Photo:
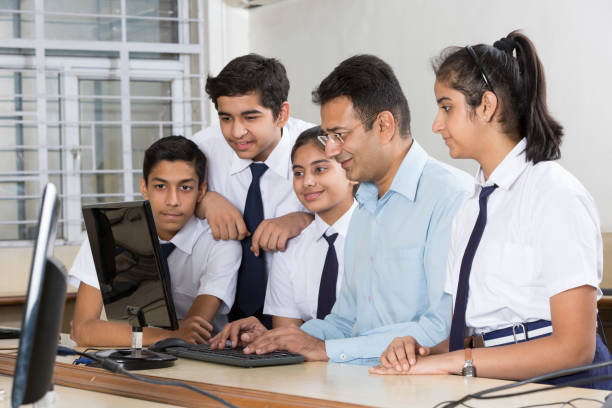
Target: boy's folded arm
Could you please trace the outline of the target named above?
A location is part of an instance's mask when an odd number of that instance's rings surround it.
[[[250,233],[247,228],[242,215],[239,210],[235,207],[224,197],[218,193],[213,191],[209,191],[204,196],[196,208],[195,213],[198,218],[207,219],[209,225],[212,231],[214,240],[241,240],[247,237]]]
[[[274,218],[266,219],[261,222],[253,234],[252,245],[252,251],[258,256],[260,250],[269,251],[285,251],[288,240],[300,234],[314,219],[314,215],[309,213],[297,211]]]

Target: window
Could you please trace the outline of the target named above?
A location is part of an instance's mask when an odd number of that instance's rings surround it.
[[[155,139],[172,134],[189,136],[200,129],[205,121],[208,104],[203,93],[204,41],[203,0],[178,1],[162,0],[0,0],[0,34],[5,40],[0,41],[0,246],[29,245],[36,233],[40,194],[47,181],[55,183],[60,193],[61,211],[58,234],[61,243],[80,243],[83,231],[81,205],[97,202],[140,199],[139,182],[144,151]]]

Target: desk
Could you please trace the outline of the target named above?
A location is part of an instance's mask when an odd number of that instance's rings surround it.
[[[69,408],[82,408],[85,400],[87,403],[87,408],[115,408],[120,407],[141,408],[168,408],[169,406],[164,404],[138,400],[108,394],[104,394],[72,388],[58,386],[54,387],[57,396],[56,407]],[[0,375],[0,389],[4,390],[4,400],[0,400],[0,408],[7,408],[11,407],[11,400],[12,378],[7,376]]]
[[[465,378],[457,376],[373,376],[368,374],[367,367],[344,364],[308,363],[286,366],[245,369],[183,359],[179,359],[174,367],[157,370],[146,370],[138,373],[149,376],[183,380],[228,400],[241,407],[351,407],[366,406],[389,407],[407,406],[432,407],[442,401],[459,399],[466,394],[508,383],[504,381],[480,378]],[[59,357],[55,373],[55,382],[59,384],[176,405],[218,407],[217,403],[182,388],[149,385],[97,369],[71,366],[72,357]],[[504,406],[517,406],[564,401],[579,397],[603,400],[609,392],[574,388],[567,388],[548,392],[544,392],[505,400],[473,401],[469,405],[477,407]],[[6,374],[12,372],[14,357],[0,354],[0,373]],[[579,407],[594,407],[593,402],[583,401],[574,404]],[[8,347],[10,340],[0,341],[0,348]],[[541,385],[530,385],[522,389],[544,387]]]
[[[23,308],[26,300],[25,291],[21,292],[15,291],[0,291],[0,326],[14,327],[18,327],[21,325],[23,313]],[[74,288],[70,288],[66,294],[66,298],[64,310],[64,315],[61,328],[62,332],[70,332],[70,321],[74,313],[76,298],[76,291]]]

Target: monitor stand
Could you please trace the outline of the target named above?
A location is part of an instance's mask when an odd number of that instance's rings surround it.
[[[108,358],[120,364],[127,370],[141,370],[163,368],[173,366],[177,357],[171,355],[150,351],[142,348],[143,328],[147,326],[141,309],[137,307],[127,306],[128,321],[132,327],[132,333],[131,348],[127,349],[112,349],[95,352],[95,356],[101,358]],[[99,364],[94,364],[91,366],[99,366]]]

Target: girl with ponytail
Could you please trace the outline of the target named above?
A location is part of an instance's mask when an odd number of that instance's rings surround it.
[[[442,136],[453,158],[472,158],[481,165],[475,179],[475,190],[455,216],[447,265],[446,296],[452,296],[454,306],[449,339],[431,348],[421,346],[411,337],[395,338],[381,356],[381,366],[371,368],[371,372],[380,374],[473,373],[483,377],[520,380],[558,370],[610,360],[610,354],[597,332],[597,300],[601,295],[599,284],[602,278],[602,244],[599,219],[593,199],[578,180],[554,161],[559,158],[563,128],[550,114],[547,107],[544,71],[533,44],[525,34],[515,31],[493,44],[446,48],[433,63],[436,78],[434,90],[439,109],[432,130]],[[556,378],[546,382],[558,384],[581,378],[588,382],[584,387],[612,389],[611,380],[589,382],[587,377],[612,375],[610,366]]]

